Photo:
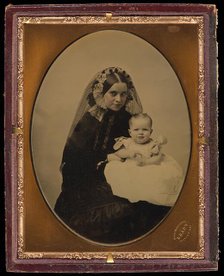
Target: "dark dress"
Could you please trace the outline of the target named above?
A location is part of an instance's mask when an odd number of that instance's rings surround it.
[[[105,114],[102,121],[100,122],[87,112],[76,126],[71,136],[67,142],[64,151],[61,165],[63,180],[61,193],[58,198],[55,207],[55,211],[60,218],[72,229],[79,234],[91,240],[103,243],[115,243],[126,242],[136,238],[146,233],[162,220],[169,210],[169,207],[154,205],[144,201],[140,201],[136,203],[131,203],[126,199],[113,195],[110,186],[106,181],[103,172],[105,163],[97,168],[97,164],[101,161],[106,160],[107,154],[113,152],[114,139],[121,136],[128,136],[128,121],[131,115],[123,109],[115,113],[109,109]]]

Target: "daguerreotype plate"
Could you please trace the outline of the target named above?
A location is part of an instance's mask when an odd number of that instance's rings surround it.
[[[9,6],[6,10],[5,106],[6,148],[7,271],[71,272],[200,271],[217,269],[218,247],[217,194],[217,127],[216,122],[217,90],[216,53],[216,7],[212,5],[146,4],[97,4],[91,5]]]

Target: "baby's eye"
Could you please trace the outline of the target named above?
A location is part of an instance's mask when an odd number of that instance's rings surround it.
[[[142,129],[145,131],[150,131],[147,129]]]

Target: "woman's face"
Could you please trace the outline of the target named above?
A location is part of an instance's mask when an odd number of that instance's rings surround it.
[[[112,110],[115,111],[119,111],[125,104],[127,100],[127,84],[125,83],[120,82],[113,84],[109,90],[105,93],[104,97],[104,101],[107,108]]]

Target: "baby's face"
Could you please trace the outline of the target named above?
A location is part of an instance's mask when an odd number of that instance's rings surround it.
[[[129,133],[132,138],[136,143],[141,144],[147,143],[150,139],[150,138],[152,131],[151,125],[148,119],[146,118],[134,118],[131,122],[130,126]]]

